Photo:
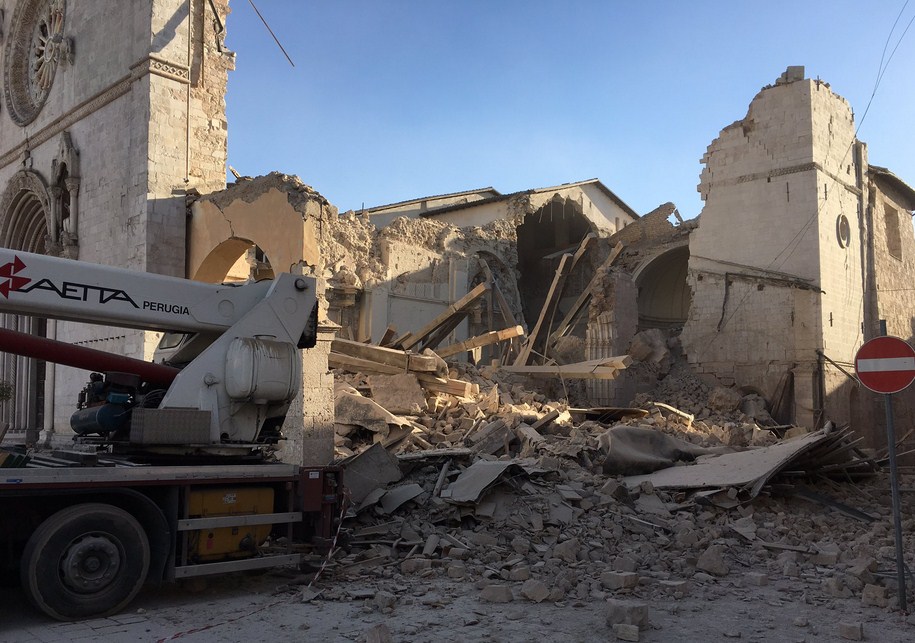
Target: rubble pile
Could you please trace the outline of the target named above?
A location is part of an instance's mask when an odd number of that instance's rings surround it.
[[[842,596],[861,595],[866,603],[886,607],[893,602],[893,584],[879,572],[891,562],[893,553],[889,506],[874,500],[868,486],[836,485],[828,475],[863,481],[864,485],[885,484],[874,461],[855,449],[850,430],[828,426],[818,431],[775,425],[762,398],[733,388],[711,387],[696,377],[659,332],[648,333],[633,344],[630,357],[576,363],[573,370],[596,377],[601,368],[613,373],[633,362],[654,378],[655,389],[637,396],[632,408],[577,408],[538,392],[540,380],[554,366],[476,366],[466,362],[448,362],[445,373],[428,349],[421,355],[399,350],[422,335],[434,337],[436,324],[447,322],[447,316],[416,335],[409,332],[382,349],[349,342],[338,350],[372,357],[365,363],[375,371],[364,373],[350,366],[336,370],[336,445],[352,500],[345,526],[349,544],[335,556],[331,568],[335,581],[359,579],[367,609],[389,612],[423,594],[428,583],[444,582],[460,593],[472,582],[482,603],[607,601],[606,623],[620,640],[635,640],[650,625],[649,604],[699,595],[709,600],[748,592],[772,580],[794,599],[825,605]],[[323,599],[351,598],[344,582],[322,589]],[[813,489],[804,486],[816,476],[820,483]],[[316,599],[311,588],[302,600]]]
[[[726,492],[733,502],[725,508],[679,492],[662,492],[645,483],[630,489],[624,482],[577,465],[575,459],[538,449],[530,458],[497,459],[485,455],[472,462],[467,456],[435,456],[435,451],[402,455],[398,460],[405,477],[378,496],[368,498],[354,506],[346,527],[352,536],[348,548],[334,559],[333,577],[322,597],[328,600],[344,598],[357,579],[370,609],[389,611],[426,593],[423,588],[436,581],[451,583],[453,595],[465,593],[470,583],[483,603],[607,601],[608,626],[620,635],[618,624],[629,625],[630,641],[651,625],[643,613],[651,606],[699,595],[707,600],[751,594],[755,585],[776,584],[788,599],[829,607],[837,597],[861,596],[862,604],[886,608],[893,604],[892,569],[893,540],[885,477],[856,486],[821,483],[810,490],[781,485],[771,487],[751,503],[739,503],[737,493]],[[915,521],[907,519],[906,532],[911,534]],[[630,621],[618,614],[641,615]],[[853,509],[853,505],[867,506],[867,512]],[[448,600],[439,593],[433,600]]]

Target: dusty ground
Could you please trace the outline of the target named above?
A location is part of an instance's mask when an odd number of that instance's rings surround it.
[[[365,580],[344,583],[335,587],[341,598],[302,603],[299,590],[290,587],[291,573],[273,572],[257,577],[240,575],[211,579],[205,587],[171,586],[144,591],[127,612],[115,617],[79,623],[52,623],[29,606],[17,590],[0,590],[0,641],[22,643],[37,641],[159,641],[170,637],[188,641],[363,641],[371,627],[384,623],[395,641],[439,642],[444,641],[616,641],[604,618],[605,597],[539,604],[518,600],[504,604],[481,603],[479,590],[469,581],[454,582],[444,578]],[[692,583],[690,594],[679,600],[673,598],[650,604],[650,629],[641,633],[641,641],[722,641],[726,640],[822,642],[839,640],[839,622],[862,623],[865,640],[886,643],[915,640],[915,619],[874,607],[862,607],[859,598],[807,602],[808,586],[819,579],[772,580],[768,585],[747,587],[742,574],[723,579]],[[384,587],[398,596],[393,608],[380,612],[374,605],[374,594]],[[631,596],[642,593],[638,587]]]

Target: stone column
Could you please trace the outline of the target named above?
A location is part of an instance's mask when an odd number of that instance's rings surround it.
[[[333,376],[328,367],[328,359],[332,341],[340,327],[329,320],[319,323],[316,347],[301,351],[302,392],[292,402],[283,427],[283,433],[286,437],[277,453],[278,458],[285,463],[307,466],[319,466],[331,463],[334,457],[334,409]]]
[[[78,196],[80,185],[80,181],[78,178],[70,177],[65,179],[65,185],[69,194],[69,217],[63,225],[63,229],[75,239],[78,234]]]
[[[60,186],[48,186],[49,202],[48,231],[52,247],[57,245],[59,241],[59,234],[61,218],[61,198],[63,190]]]

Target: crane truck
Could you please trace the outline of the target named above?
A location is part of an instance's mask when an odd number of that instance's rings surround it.
[[[0,575],[17,576],[30,602],[54,619],[71,620],[108,615],[124,609],[144,585],[225,572],[299,563],[302,555],[289,548],[293,541],[307,540],[325,547],[333,535],[343,501],[342,472],[333,466],[307,467],[271,462],[269,455],[281,438],[285,416],[302,381],[297,351],[316,345],[317,303],[314,278],[282,272],[274,280],[238,285],[212,284],[0,248],[0,312],[164,332],[152,362],[0,329],[0,351],[50,361],[92,371],[70,420],[76,444],[71,451],[45,458],[0,448]]]

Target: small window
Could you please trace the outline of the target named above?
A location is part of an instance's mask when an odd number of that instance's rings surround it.
[[[884,213],[886,229],[886,240],[888,253],[898,259],[902,259],[902,246],[898,211],[884,203]]]

